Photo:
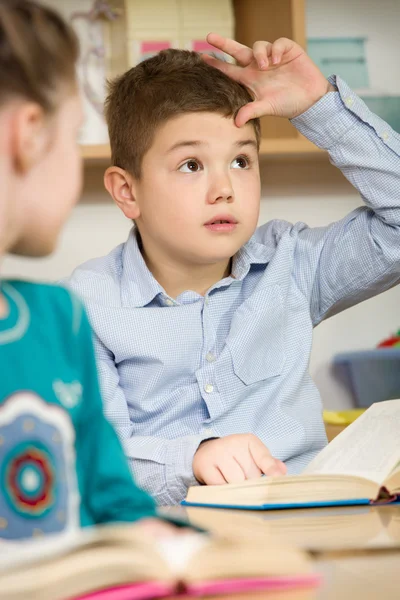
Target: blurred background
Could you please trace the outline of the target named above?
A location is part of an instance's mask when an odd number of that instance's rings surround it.
[[[81,199],[63,233],[56,253],[49,258],[38,260],[6,257],[2,275],[54,281],[70,274],[77,265],[93,257],[106,254],[127,237],[131,224],[119,211],[103,188],[103,173],[109,162],[106,127],[100,112],[104,97],[104,80],[127,68],[162,47],[176,46],[208,51],[202,40],[210,29],[226,35],[235,35],[239,41],[250,44],[259,39],[273,40],[281,36],[291,37],[306,47],[325,74],[339,73],[372,107],[396,129],[400,128],[400,45],[400,0],[234,0],[206,0],[198,4],[182,0],[116,0],[111,2],[45,0],[73,20],[83,46],[79,75],[85,100],[85,122],[80,139],[84,161],[84,187]],[[263,124],[263,140],[261,151],[262,192],[260,224],[277,217],[292,222],[303,221],[312,226],[326,225],[341,218],[361,204],[359,196],[338,170],[331,166],[325,153],[318,151],[298,134],[288,122],[266,119]],[[400,291],[398,287],[322,323],[315,331],[311,373],[320,390],[325,408],[336,410],[351,407],[354,400],[351,389],[341,383],[333,372],[332,359],[338,353],[375,347],[380,340],[400,328]]]

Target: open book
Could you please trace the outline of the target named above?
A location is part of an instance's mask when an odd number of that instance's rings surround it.
[[[93,528],[81,531],[69,538],[49,537],[44,540],[12,544],[0,541],[0,600],[68,600],[75,598],[89,600],[142,600],[176,595],[229,594],[244,591],[282,589],[313,586],[319,583],[320,578],[312,573],[310,560],[304,553],[284,544],[269,543],[269,537],[264,535],[248,536],[241,534],[228,537],[189,532],[155,541],[143,538],[143,533],[136,532],[134,525],[123,524]]]
[[[214,486],[198,486],[189,488],[186,500],[182,504],[190,506],[208,506],[259,510],[306,507],[376,503],[394,501],[400,493],[400,400],[391,400],[374,404],[360,417],[335,438],[330,444],[319,453],[301,475],[293,476],[265,477],[249,480],[243,483]]]
[[[369,505],[309,508],[305,510],[247,511],[210,509],[209,507],[180,507],[180,518],[183,510],[190,523],[216,533],[229,527],[236,529],[245,525],[245,520],[247,530],[258,532],[263,531],[265,535],[314,554],[330,552],[377,550],[400,549],[400,512],[396,503],[381,508]]]

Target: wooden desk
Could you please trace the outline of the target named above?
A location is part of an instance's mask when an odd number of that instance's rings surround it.
[[[253,594],[235,596],[232,600],[381,600],[389,597],[395,600],[400,599],[400,505],[394,506],[387,505],[379,507],[351,507],[255,512],[235,511],[195,508],[174,507],[166,510],[169,514],[173,514],[188,518],[193,523],[215,531],[221,532],[239,528],[253,529],[258,531],[262,528],[274,538],[290,542],[297,546],[313,552],[316,570],[324,576],[324,583],[319,590],[296,590],[288,592]]]

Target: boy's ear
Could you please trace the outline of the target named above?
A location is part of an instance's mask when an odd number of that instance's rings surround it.
[[[14,162],[16,170],[21,174],[25,174],[38,164],[44,156],[49,150],[51,136],[49,124],[42,108],[37,103],[24,103],[14,112],[14,125],[12,138]]]
[[[132,176],[126,171],[118,167],[112,166],[107,169],[104,176],[104,184],[106,189],[127,218],[134,220],[140,216],[140,210],[135,196],[134,183]]]

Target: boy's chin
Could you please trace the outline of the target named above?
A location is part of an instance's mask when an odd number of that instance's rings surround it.
[[[214,247],[214,248],[210,245],[205,249],[207,254],[203,253],[202,255],[203,261],[211,263],[219,263],[227,260],[231,260],[245,243],[247,243],[247,239],[242,243],[232,243],[224,245],[224,247]]]
[[[199,256],[196,262],[200,265],[215,265],[219,264],[221,265],[225,263],[228,264],[232,259],[235,255],[239,249],[226,253],[213,253],[211,252],[206,255]]]

